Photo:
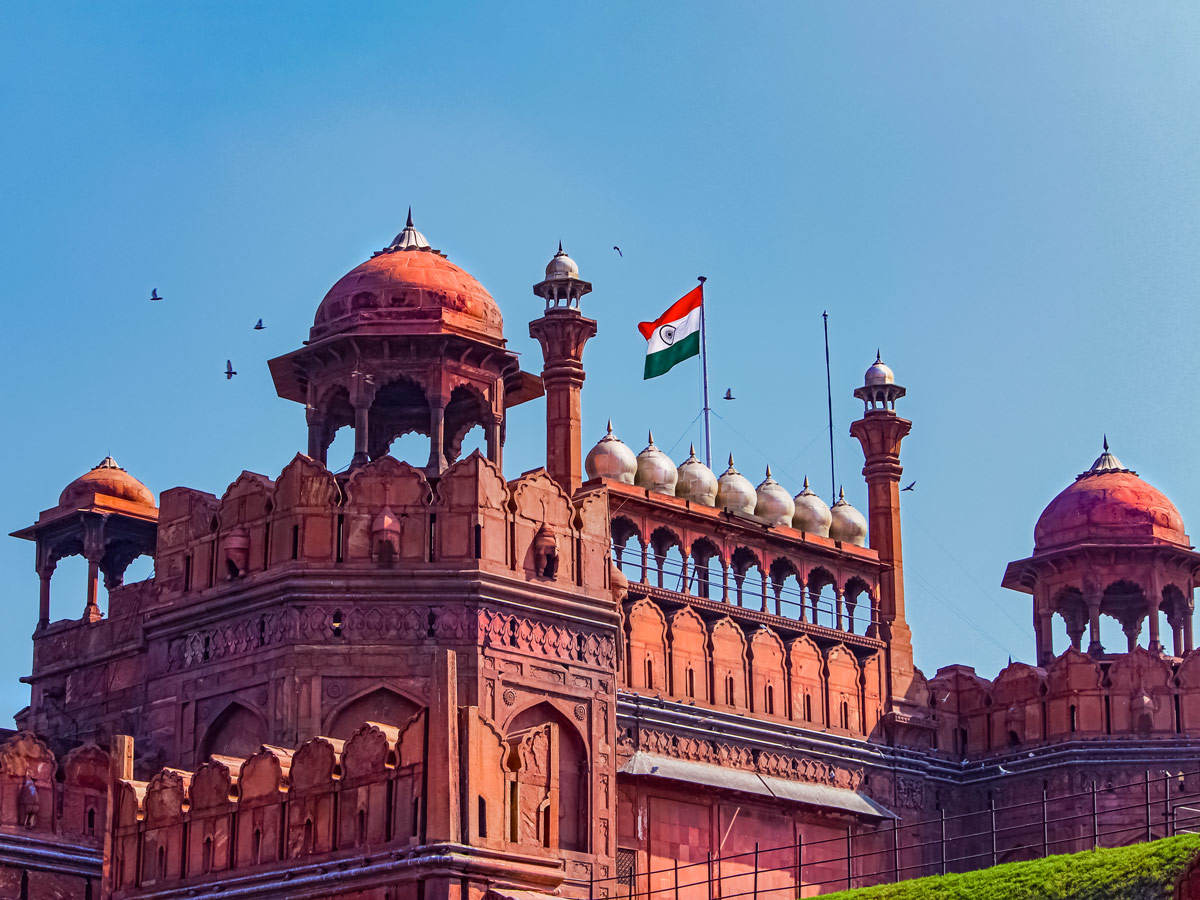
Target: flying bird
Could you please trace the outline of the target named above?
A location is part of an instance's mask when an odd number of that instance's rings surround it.
[[[915,489],[916,479],[900,490],[904,491],[911,491]]]
[[[618,252],[619,256],[623,258],[623,254],[620,249],[619,246],[615,245],[614,244],[613,249]]]
[[[259,318],[255,326],[254,325],[254,330],[263,330],[265,327],[261,318]]]
[[[225,373],[227,380],[231,380],[234,375],[238,374],[232,367],[231,361],[227,359],[227,363]]]
[[[727,389],[723,398],[725,400],[734,400],[737,399],[733,396],[731,388],[727,388]]]
[[[158,301],[164,299],[158,295],[156,287],[154,288],[150,297],[150,301]]]

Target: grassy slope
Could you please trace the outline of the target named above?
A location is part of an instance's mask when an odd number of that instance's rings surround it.
[[[844,891],[823,896],[823,900],[993,900],[1172,900],[1175,881],[1189,861],[1200,849],[1200,835],[1184,835],[1177,837],[1126,847],[1050,857],[1046,859],[1005,864],[974,872],[916,879],[898,884]]]

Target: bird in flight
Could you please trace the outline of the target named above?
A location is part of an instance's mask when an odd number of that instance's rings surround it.
[[[733,396],[731,388],[727,388],[727,389],[723,398],[725,400],[734,400],[737,399]]]
[[[231,361],[227,359],[227,363],[225,373],[227,380],[231,380],[234,375],[238,374],[232,367]]]
[[[254,327],[254,330],[262,330],[266,327],[263,323],[263,321],[260,317]]]
[[[151,295],[149,299],[152,301],[158,301],[164,299],[158,295],[156,287],[154,288]]]
[[[902,491],[912,491],[915,487],[916,481],[914,480],[906,486],[902,488]]]
[[[619,247],[620,246],[615,245],[614,244],[613,249],[618,252],[619,256],[623,258],[623,254]]]

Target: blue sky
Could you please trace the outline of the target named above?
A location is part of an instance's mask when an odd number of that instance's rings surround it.
[[[410,203],[420,229],[498,298],[510,343],[536,372],[541,359],[525,325],[540,309],[530,290],[560,239],[596,288],[584,304],[601,328],[586,355],[585,445],[601,436],[607,417],[637,451],[649,427],[677,459],[697,436],[697,376],[691,365],[647,384],[640,380],[644,345],[634,328],[708,275],[712,385],[739,398],[716,409],[714,456],[730,452],[756,481],[766,463],[795,492],[806,473],[829,494],[821,310],[829,309],[839,476],[852,503],[865,508],[860,452],[846,432],[861,407],[850,395],[879,346],[909,392],[900,410],[915,422],[902,459],[918,489],[903,496],[909,613],[920,667],[966,662],[991,678],[1008,660],[1032,658],[1029,599],[998,587],[1006,561],[1028,555],[1039,510],[1097,455],[1104,431],[1121,459],[1170,496],[1193,528],[1200,529],[1196,431],[1200,265],[1200,6],[1183,3],[662,4],[6,4],[0,7],[0,350],[7,395],[5,532],[31,523],[68,482],[109,453],[157,492],[179,484],[221,493],[243,468],[274,476],[306,441],[302,408],[275,398],[265,360],[298,346],[326,289],[400,230]],[[0,710],[23,707],[38,597],[31,544],[0,541],[0,578],[9,624],[0,637]],[[510,476],[543,462],[541,404],[513,411],[505,462]],[[55,619],[83,610],[83,569],[64,564],[55,579]],[[229,383],[220,373],[228,356],[241,374]],[[168,301],[145,302],[154,286]]]

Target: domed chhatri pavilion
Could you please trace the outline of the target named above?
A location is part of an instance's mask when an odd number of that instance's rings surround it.
[[[774,474],[711,469],[693,450],[677,462],[649,436],[639,453],[610,425],[590,450],[581,431],[585,347],[599,325],[581,311],[592,286],[560,245],[535,285],[529,332],[543,350],[541,373],[525,372],[506,342],[499,303],[409,222],[390,244],[337,281],[320,302],[306,343],[268,363],[279,397],[305,406],[307,440],[276,476],[241,471],[220,496],[178,486],[155,494],[109,458],[67,485],[54,506],[14,535],[32,541],[41,586],[28,705],[0,746],[0,896],[30,898],[232,897],[379,900],[536,900],[543,897],[697,900],[772,892],[795,896],[1102,842],[1077,791],[1088,780],[1093,821],[1106,803],[1134,841],[1161,834],[1200,785],[1179,773],[1200,753],[1200,658],[1191,644],[1194,577],[1200,566],[1175,506],[1107,451],[1049,504],[1036,525],[1031,557],[1009,564],[1003,585],[1033,596],[1036,655],[988,680],[956,664],[927,677],[915,668],[905,610],[899,450],[913,424],[896,412],[905,391],[878,355],[854,393],[864,408],[849,430],[863,447],[867,510],[780,483]],[[509,408],[545,398],[546,466],[511,478],[502,465]],[[1146,810],[1098,799],[1095,781],[1135,784]],[[353,430],[354,456],[345,471],[331,471],[326,455],[339,429]],[[59,560],[78,554],[89,563],[84,591],[53,578]],[[419,459],[396,459],[394,439],[414,432],[429,440]],[[126,568],[141,554],[154,558],[154,576],[125,585]],[[1101,617],[1119,621],[1126,646],[1102,645]],[[1054,615],[1064,620],[1071,646],[1054,647]],[[1067,803],[1062,822],[1027,812]],[[468,431],[482,429],[483,451],[464,452]]]

